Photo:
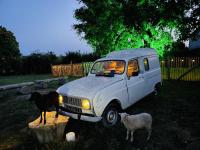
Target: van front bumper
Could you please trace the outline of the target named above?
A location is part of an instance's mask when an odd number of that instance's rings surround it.
[[[68,110],[65,109],[67,108],[60,107],[59,113],[62,115],[68,116],[74,119],[79,119],[84,121],[93,122],[99,122],[102,118],[103,117],[93,116],[95,115],[83,114],[79,114],[72,112]]]

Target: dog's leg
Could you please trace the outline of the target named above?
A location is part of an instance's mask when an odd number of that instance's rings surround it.
[[[131,133],[131,142],[133,142],[133,136],[134,130],[132,130]]]
[[[152,129],[150,129],[152,128],[148,129],[148,133],[147,142],[149,140],[151,135]]]
[[[46,123],[46,110],[44,110],[44,126]]]
[[[40,123],[42,123],[42,111],[40,111]]]
[[[56,108],[56,113],[55,117],[58,118],[58,113],[59,109],[57,105]]]
[[[126,139],[127,141],[129,137],[129,130],[127,128],[127,132]]]

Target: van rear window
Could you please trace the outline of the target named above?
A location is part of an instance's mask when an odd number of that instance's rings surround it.
[[[148,71],[149,69],[149,63],[147,58],[144,58],[143,63],[144,61],[144,67],[145,71]]]

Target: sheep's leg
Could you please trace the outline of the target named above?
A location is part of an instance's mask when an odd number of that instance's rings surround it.
[[[148,129],[148,133],[147,142],[149,140],[151,135],[152,129],[150,129],[152,128]]]
[[[46,123],[46,110],[44,110],[44,126]]]
[[[42,111],[40,111],[40,123],[42,123]]]
[[[127,130],[127,133],[126,140],[128,140],[129,134],[129,130]]]
[[[134,130],[132,130],[131,133],[131,142],[133,142],[133,136]]]

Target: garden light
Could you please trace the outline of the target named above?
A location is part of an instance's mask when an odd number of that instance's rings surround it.
[[[192,61],[193,62],[195,62],[194,58]]]
[[[82,99],[82,108],[88,110],[90,109],[90,101],[87,99]]]

